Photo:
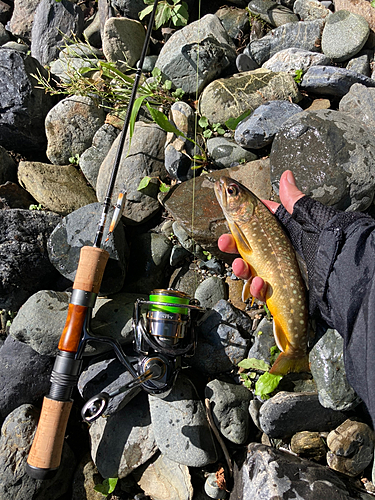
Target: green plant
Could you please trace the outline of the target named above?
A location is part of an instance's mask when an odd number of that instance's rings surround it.
[[[370,3],[373,8],[375,8],[375,0],[371,0],[371,3]]]
[[[170,22],[177,27],[186,26],[188,19],[188,8],[186,2],[179,0],[159,0],[155,17],[155,28],[156,30]],[[153,9],[154,0],[143,0],[147,7],[138,14],[140,21],[149,14],[150,14]]]
[[[253,112],[252,110],[247,110],[246,112],[242,113],[239,117],[235,118],[230,118],[225,122],[225,126],[229,129],[231,130],[235,130],[238,124]]]
[[[144,176],[141,180],[137,188],[137,190],[141,191],[147,187],[153,178],[149,176]],[[169,186],[162,181],[161,181],[158,177],[153,177],[159,180],[159,191],[162,192],[167,192],[170,190],[170,186]]]
[[[302,78],[303,74],[303,70],[301,69],[296,69],[295,72],[294,78],[295,82],[299,84],[300,83],[301,83]]]
[[[39,211],[44,209],[43,208],[41,204],[35,205],[36,204],[32,204],[29,206],[29,210],[35,210]]]
[[[77,152],[76,154],[70,157],[69,158],[69,163],[73,165],[78,166],[79,164],[79,155]]]
[[[244,385],[250,389],[255,390],[255,395],[259,396],[263,399],[268,399],[270,395],[277,387],[283,376],[281,375],[276,375],[269,373],[270,365],[264,361],[253,358],[247,358],[238,363],[238,367],[241,368],[240,377],[242,378]],[[264,372],[259,376],[258,378],[259,372]]]
[[[101,493],[106,497],[113,492],[117,484],[118,480],[118,478],[107,478],[109,479],[104,479],[103,483],[100,483],[94,486],[94,490]]]
[[[225,130],[220,123],[214,123],[210,126],[208,119],[204,116],[203,116],[199,119],[198,123],[199,125],[203,130],[203,134],[202,132],[203,137],[207,139],[211,137],[212,137],[213,134],[222,135],[225,133]]]

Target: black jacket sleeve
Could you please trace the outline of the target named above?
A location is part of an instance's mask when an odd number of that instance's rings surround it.
[[[349,382],[365,403],[375,425],[375,247],[375,219],[361,213],[353,212],[339,212],[306,196],[296,202],[292,215],[288,214],[283,207],[279,207],[276,215],[285,227],[295,248],[305,260],[308,272],[309,296],[309,306],[310,314],[320,316],[331,327],[336,329],[344,339],[344,358],[347,377]]]

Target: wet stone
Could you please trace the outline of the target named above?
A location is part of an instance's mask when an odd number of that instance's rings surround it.
[[[258,159],[257,158],[256,154],[250,151],[248,151],[243,147],[253,147],[234,142],[231,140],[221,137],[209,138],[207,144],[207,149],[210,156],[214,161],[216,167],[221,168],[228,168]]]
[[[259,416],[260,425],[263,431],[271,438],[285,438],[299,431],[326,431],[331,430],[346,419],[344,413],[325,408],[320,403],[317,394],[297,393],[291,393],[283,391],[278,393],[262,405]]]
[[[361,473],[372,461],[374,452],[374,433],[367,424],[349,419],[327,435],[327,445],[329,449],[327,456],[327,464],[333,469],[344,474],[354,477]]]
[[[325,457],[326,453],[326,447],[324,441],[321,436],[319,432],[302,431],[293,435],[291,441],[290,445],[292,451],[298,455],[311,460],[320,461]]]
[[[317,94],[330,95],[341,97],[348,93],[352,85],[359,83],[364,85],[367,87],[375,87],[375,81],[371,78],[351,70],[333,66],[311,66],[304,75],[301,84],[301,89]]]
[[[151,417],[156,443],[163,455],[180,464],[193,467],[202,467],[214,462],[218,459],[213,436],[207,420],[204,405],[198,396],[195,388],[191,381],[180,372],[169,394],[165,397],[161,397],[150,395],[149,398]]]

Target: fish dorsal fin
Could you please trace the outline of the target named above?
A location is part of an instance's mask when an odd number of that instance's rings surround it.
[[[287,340],[285,333],[278,320],[274,316],[273,321],[273,331],[276,344],[280,351],[285,352],[288,343]]]

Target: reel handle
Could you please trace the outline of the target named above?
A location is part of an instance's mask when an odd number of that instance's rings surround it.
[[[51,376],[51,386],[49,395],[44,398],[41,415],[35,436],[30,450],[26,469],[29,476],[35,479],[48,479],[52,477],[60,465],[62,449],[67,424],[72,405],[71,395],[80,375],[81,361],[76,356],[83,333],[84,323],[95,302],[96,295],[99,291],[104,271],[109,255],[107,251],[94,247],[82,247],[66,322],[58,346],[59,350]]]

